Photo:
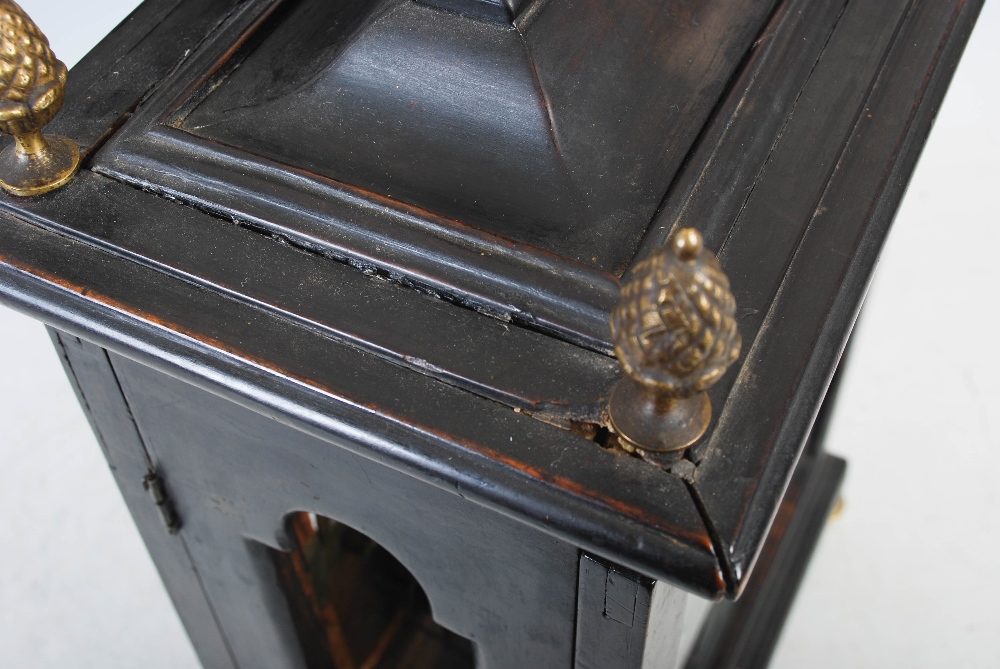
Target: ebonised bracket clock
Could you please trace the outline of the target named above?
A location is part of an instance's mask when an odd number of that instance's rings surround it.
[[[890,224],[982,2],[955,0],[147,0],[69,73],[46,43],[43,20],[4,0],[0,2],[0,130],[11,136],[0,155],[0,300],[45,322],[128,506],[204,666],[213,668],[484,669],[765,667],[845,469],[821,447],[840,362]]]

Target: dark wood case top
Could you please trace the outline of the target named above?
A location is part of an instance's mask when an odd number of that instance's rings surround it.
[[[79,142],[87,168],[64,190],[29,200],[0,196],[0,292],[3,300],[54,325],[336,444],[531,524],[591,552],[708,597],[737,596],[747,580],[852,328],[889,226],[980,6],[975,0],[686,0],[599,2],[568,0],[376,0],[351,3],[314,0],[148,0],[71,72],[64,110],[50,128]],[[602,448],[607,399],[622,370],[611,352],[607,318],[629,269],[685,224],[699,228],[731,279],[745,348],[739,362],[710,392],[715,416],[707,434],[673,473]]]

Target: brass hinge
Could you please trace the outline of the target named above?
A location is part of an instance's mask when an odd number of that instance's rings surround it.
[[[169,534],[177,534],[181,527],[181,522],[173,503],[170,498],[163,480],[155,470],[150,470],[142,480],[143,488],[149,493],[157,507],[162,520]]]

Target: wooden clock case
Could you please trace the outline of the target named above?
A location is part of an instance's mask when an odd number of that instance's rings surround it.
[[[478,667],[764,666],[843,473],[843,463],[819,448],[834,377],[889,226],[982,2],[957,0],[621,0],[385,0],[349,3],[314,0],[148,0],[71,72],[64,111],[50,127],[80,144],[86,166],[69,186],[38,198],[0,197],[0,299],[47,324],[157,566],[206,667],[339,666],[308,628],[274,561],[296,545],[289,514],[306,512],[343,523],[377,542],[409,570],[425,591],[436,623],[473,642]],[[606,323],[628,271],[683,226],[697,227],[731,279],[744,346],[742,357],[710,393],[714,414],[708,433],[679,461],[666,469],[613,448],[605,406],[621,374]],[[703,618],[691,603],[724,598]]]

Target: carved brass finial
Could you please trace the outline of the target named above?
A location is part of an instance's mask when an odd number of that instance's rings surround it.
[[[0,0],[0,131],[14,136],[15,142],[0,153],[0,186],[12,194],[19,196],[39,195],[60,187],[70,180],[80,164],[80,150],[73,141],[64,137],[42,135],[41,128],[52,120],[62,106],[67,72],[66,66],[55,57],[46,38],[26,13],[14,1]]]
[[[621,301],[611,316],[611,331],[616,353],[627,375],[613,390],[609,410],[612,426],[628,450],[681,453],[703,435],[711,419],[711,404],[705,391],[718,380],[739,355],[741,340],[735,321],[735,300],[730,290],[728,279],[714,255],[704,248],[700,233],[691,227],[679,231],[669,243],[635,267],[632,281],[623,287]]]

